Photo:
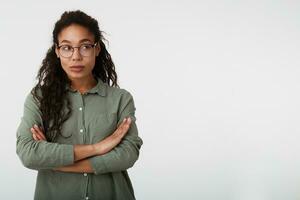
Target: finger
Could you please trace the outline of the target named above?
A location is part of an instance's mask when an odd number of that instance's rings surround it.
[[[34,140],[37,141],[39,141],[39,139],[37,138],[35,133],[32,134]]]
[[[42,140],[46,140],[46,138],[42,131],[41,130],[37,125],[34,125],[34,127],[39,136]]]
[[[124,118],[120,125],[117,127],[116,131],[120,131],[122,129],[126,122],[126,118]]]
[[[42,131],[38,130],[40,131],[37,131],[37,132],[41,138],[41,139],[46,140],[46,138]]]
[[[41,136],[37,133],[34,134],[38,140],[42,140]]]
[[[36,130],[33,128],[29,129],[31,130],[32,134],[36,134]]]
[[[120,127],[126,123],[126,119],[125,117],[118,127]]]
[[[125,122],[127,123],[123,125],[120,130],[121,134],[124,135],[126,134],[130,127],[130,122]]]
[[[119,130],[121,130],[122,131],[126,126],[128,118],[124,118],[120,126],[119,125]]]
[[[130,117],[128,117],[122,128],[124,130],[122,131],[127,131],[129,129],[131,122],[132,121]]]
[[[130,117],[128,117],[127,122],[126,120],[127,124],[130,124],[132,121]]]
[[[122,137],[125,135],[130,127],[130,125],[131,121],[132,121],[130,117],[125,117],[127,118],[124,118],[122,122],[119,126],[116,131],[116,134],[121,136]]]
[[[32,128],[33,130],[33,135],[39,140],[41,140],[41,138],[36,129]]]
[[[41,130],[35,123],[33,127],[37,132],[41,132]]]
[[[31,128],[33,135],[34,139],[35,137],[37,141],[40,140],[42,140],[42,138],[38,133],[36,129],[32,128]]]

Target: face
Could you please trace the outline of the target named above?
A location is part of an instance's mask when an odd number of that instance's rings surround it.
[[[74,24],[72,24],[61,31],[58,36],[58,45],[55,50],[56,54],[60,59],[61,65],[63,69],[66,73],[69,79],[73,80],[91,78],[92,76],[92,71],[94,67],[96,58],[100,52],[100,48],[98,43],[96,47],[90,46],[95,44],[94,38],[93,34],[89,32],[89,30],[82,26]],[[74,48],[72,56],[66,58],[66,54],[62,54],[62,51],[66,52],[70,51],[70,46],[77,47],[81,46],[81,50],[78,48]],[[59,51],[58,46],[62,46],[63,45]],[[85,55],[81,55],[82,52]]]

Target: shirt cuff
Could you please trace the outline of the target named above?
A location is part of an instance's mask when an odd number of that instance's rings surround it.
[[[62,159],[61,157],[63,164],[63,166],[68,165],[74,164],[74,147],[73,145],[65,144],[61,144],[62,146]]]
[[[107,165],[105,163],[104,158],[100,155],[101,156],[96,156],[89,158],[91,165],[91,166],[93,170],[96,175],[107,172]]]

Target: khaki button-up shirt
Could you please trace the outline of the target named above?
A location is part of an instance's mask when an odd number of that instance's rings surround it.
[[[30,92],[25,99],[23,116],[17,130],[17,137],[16,150],[19,157],[25,167],[38,171],[35,190],[34,199],[39,200],[108,200],[112,199],[121,200],[128,200],[135,199],[134,192],[127,170],[134,165],[139,156],[139,151],[143,143],[142,139],[138,135],[138,130],[136,124],[135,111],[135,107],[132,95],[124,89],[112,87],[97,78],[97,85],[83,94],[66,86],[68,90],[68,96],[71,101],[72,113],[69,119],[64,122],[61,132],[56,142],[40,141],[35,141],[32,136],[30,129],[34,124],[43,127],[41,115],[38,105]],[[117,127],[127,115],[131,117],[132,121],[130,128],[125,136],[119,144],[112,150],[106,154],[88,158],[95,173],[73,173],[56,171],[52,168],[73,164],[74,160],[73,144],[92,144],[102,140],[114,132]]]

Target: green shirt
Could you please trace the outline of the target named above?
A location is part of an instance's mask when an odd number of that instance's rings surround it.
[[[127,170],[134,165],[139,156],[139,151],[143,143],[142,139],[138,135],[138,130],[135,121],[135,107],[132,95],[124,89],[112,87],[97,78],[97,85],[83,94],[66,86],[69,100],[71,100],[72,113],[70,117],[62,126],[62,130],[56,142],[39,141],[35,141],[32,136],[30,129],[34,124],[43,127],[41,114],[36,101],[30,92],[25,99],[23,116],[17,130],[17,136],[16,151],[24,166],[38,171],[35,190],[34,199],[41,200],[108,200],[112,199],[121,200],[128,200],[135,199],[134,192]],[[52,168],[73,164],[74,160],[73,144],[92,144],[102,140],[114,132],[117,127],[127,115],[131,117],[132,121],[130,128],[125,136],[119,144],[112,150],[106,154],[88,158],[95,173],[74,173],[54,171]]]

